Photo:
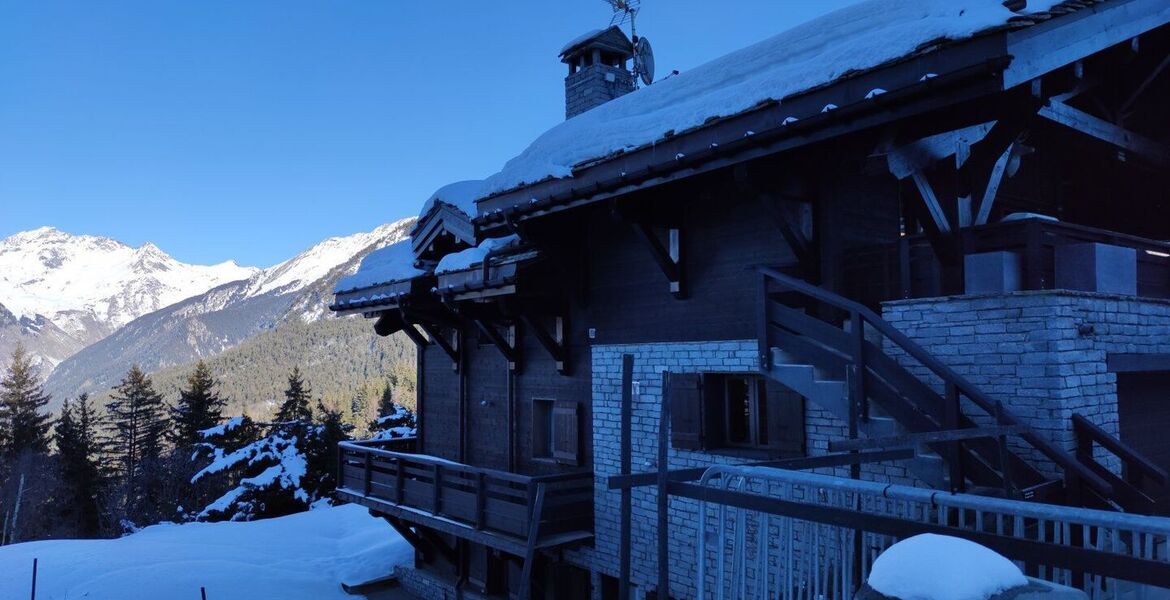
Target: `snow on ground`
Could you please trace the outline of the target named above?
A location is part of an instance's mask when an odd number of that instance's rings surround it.
[[[28,598],[32,561],[39,558],[37,600],[156,600],[166,598],[199,598],[200,586],[206,587],[208,600],[252,600],[264,598],[291,600],[353,600],[341,590],[341,583],[357,584],[390,574],[395,565],[410,562],[413,550],[386,522],[375,518],[357,504],[309,511],[280,518],[240,523],[199,523],[153,526],[119,539],[44,541],[0,547],[0,598]]]
[[[867,582],[873,589],[887,596],[904,600],[983,600],[1001,591],[1028,584],[1027,579],[1012,562],[991,550],[976,543],[960,538],[931,534],[922,534],[901,541],[886,549],[874,562]]]
[[[778,100],[834,81],[854,71],[869,69],[911,54],[923,46],[939,40],[961,40],[1007,24],[1010,18],[1019,15],[1004,7],[1001,0],[867,0],[797,26],[771,38],[606,103],[553,127],[486,181],[483,195],[499,192],[552,177],[570,177],[574,165],[649,144],[664,137],[668,131],[679,133],[702,125],[711,118],[738,114],[769,100]],[[1028,0],[1027,12],[1045,11],[1059,0]]]

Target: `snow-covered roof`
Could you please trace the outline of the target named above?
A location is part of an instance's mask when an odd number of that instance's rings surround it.
[[[1012,588],[1027,585],[1028,581],[1017,566],[1006,558],[983,546],[961,538],[931,534],[921,534],[901,541],[886,549],[874,562],[867,583],[875,590],[888,597],[902,599],[929,598],[933,600],[985,600],[991,596]]]
[[[426,272],[414,266],[414,254],[409,240],[404,240],[374,251],[364,258],[356,272],[340,279],[334,289],[334,293],[338,294],[371,287],[382,284],[410,279]]]
[[[547,179],[571,177],[575,166],[653,143],[667,135],[694,129],[715,118],[736,115],[768,101],[776,101],[829,84],[848,75],[897,61],[942,41],[962,40],[1005,27],[1020,14],[1047,11],[1061,0],[1029,0],[1023,12],[1012,12],[999,0],[867,0],[797,26],[775,36],[606,103],[551,128],[484,182],[481,198]]]
[[[564,46],[559,53],[563,60],[566,59],[566,55],[572,53],[580,47],[594,43],[604,49],[616,52],[633,53],[633,44],[623,31],[618,26],[611,26],[604,29],[593,29],[573,39]]]
[[[435,274],[440,274],[468,269],[482,262],[490,251],[507,246],[518,241],[518,236],[514,235],[484,239],[478,246],[446,255],[439,262],[435,270]]]
[[[469,217],[474,217],[476,213],[475,201],[483,195],[484,180],[464,180],[445,185],[432,194],[424,204],[419,214],[420,220],[426,217],[439,201],[450,205],[461,211]]]

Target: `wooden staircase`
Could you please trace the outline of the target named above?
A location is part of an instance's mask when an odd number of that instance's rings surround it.
[[[1153,501],[1127,477],[1114,476],[1094,461],[1091,452],[1068,453],[1011,414],[1009,409],[983,392],[866,307],[771,268],[760,268],[759,358],[761,372],[846,422],[854,450],[867,437],[871,443],[910,443],[926,434],[931,441],[917,444],[916,456],[906,465],[911,473],[934,488],[1085,506],[1106,506],[1121,510],[1146,512]],[[1148,480],[1164,484],[1167,474],[1114,438],[1097,438],[1096,443],[1120,458],[1126,472],[1137,470]],[[912,372],[904,363],[917,365]],[[1043,470],[1036,465],[1047,462]]]

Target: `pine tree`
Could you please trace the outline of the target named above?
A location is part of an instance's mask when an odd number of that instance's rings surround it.
[[[288,378],[288,388],[284,391],[285,400],[280,407],[275,417],[277,422],[290,425],[308,423],[312,417],[310,402],[311,391],[303,380],[299,367],[294,367]]]
[[[54,437],[58,452],[63,488],[59,500],[64,518],[71,521],[80,537],[96,537],[100,528],[100,507],[104,484],[104,464],[102,458],[102,446],[98,433],[101,424],[100,417],[95,411],[87,394],[81,394],[74,403],[66,400],[55,428]]]
[[[172,437],[177,448],[187,448],[200,441],[199,432],[218,425],[223,419],[222,410],[226,403],[219,395],[215,388],[217,384],[208,366],[201,359],[186,379],[187,389],[180,388],[178,403],[172,412],[173,428]]]
[[[41,411],[51,399],[44,391],[31,357],[22,346],[18,345],[12,354],[12,361],[5,376],[0,381],[0,404],[3,408],[0,414],[0,425],[6,432],[0,436],[5,454],[12,456],[28,451],[45,453],[48,449],[50,422],[48,414]]]
[[[115,389],[107,408],[112,440],[112,455],[121,473],[133,491],[141,491],[134,486],[143,473],[144,465],[158,462],[163,450],[163,437],[167,427],[167,412],[162,396],[155,391],[150,378],[135,364]]]
[[[320,416],[320,422],[306,433],[302,446],[306,461],[305,475],[300,486],[314,499],[328,497],[336,487],[336,467],[338,443],[349,439],[349,432],[354,428],[344,423],[340,411],[330,409],[318,400],[318,412]]]
[[[383,389],[379,403],[377,417],[385,417],[394,414],[396,410],[396,405],[393,396],[394,389],[389,380]],[[395,379],[392,375],[391,380]]]

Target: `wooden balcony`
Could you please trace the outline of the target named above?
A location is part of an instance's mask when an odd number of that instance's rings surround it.
[[[394,522],[405,522],[480,543],[522,557],[536,550],[569,546],[591,541],[593,534],[593,473],[583,472],[543,476],[529,476],[475,467],[413,452],[416,440],[409,438],[401,440],[345,442],[339,445],[339,481],[337,496],[343,500],[361,504]]]

